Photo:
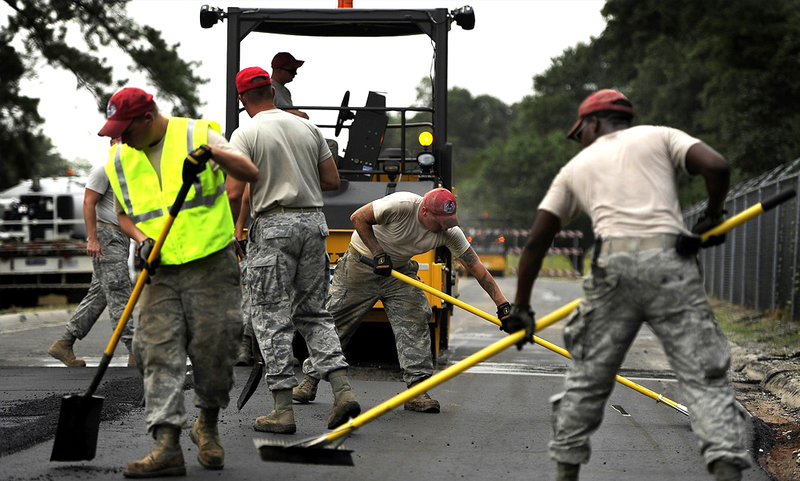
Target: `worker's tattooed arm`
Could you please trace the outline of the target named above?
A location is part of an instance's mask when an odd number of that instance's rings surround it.
[[[480,261],[478,256],[471,246],[457,259],[478,282],[483,289],[488,293],[497,306],[498,305],[508,302],[491,274]]]
[[[353,224],[356,231],[361,239],[370,251],[376,255],[383,252],[383,248],[378,241],[374,234],[373,226],[378,224],[374,214],[372,203],[363,206],[357,210],[351,215],[350,219]]]

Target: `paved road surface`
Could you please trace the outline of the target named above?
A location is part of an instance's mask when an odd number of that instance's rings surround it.
[[[432,395],[442,403],[442,414],[432,415],[395,410],[367,424],[346,440],[346,447],[354,451],[355,467],[340,467],[261,462],[252,442],[255,437],[297,440],[323,433],[332,402],[330,387],[322,384],[316,403],[295,406],[298,434],[287,436],[257,433],[250,428],[255,417],[269,412],[273,400],[263,385],[240,413],[233,407],[223,412],[220,429],[227,456],[223,472],[206,471],[195,461],[196,451],[185,431],[181,439],[190,479],[381,480],[435,479],[439,480],[554,479],[555,464],[547,458],[546,445],[550,437],[548,397],[560,391],[565,359],[538,346],[528,346],[520,352],[513,348],[432,390]],[[106,396],[97,457],[92,461],[76,463],[50,463],[52,434],[63,394],[84,390],[91,380],[93,369],[43,368],[52,364],[44,352],[63,327],[65,320],[0,324],[0,388],[4,447],[10,438],[28,434],[45,438],[37,445],[9,455],[4,451],[0,472],[2,480],[55,479],[120,479],[123,465],[148,453],[153,443],[143,432],[143,410],[135,405],[141,384],[135,369],[111,367],[99,392]],[[604,424],[592,440],[593,458],[582,470],[582,480],[712,480],[705,471],[687,417],[619,384],[609,403]],[[680,394],[667,368],[661,349],[648,329],[643,329],[620,374],[680,403]],[[459,360],[504,336],[494,325],[461,310],[453,319],[450,350],[440,363],[440,369]],[[350,374],[357,397],[365,409],[385,401],[403,388],[396,370],[356,365]],[[580,296],[579,283],[541,280],[533,304],[541,314],[559,307]],[[96,326],[89,338],[78,344],[77,351],[95,366],[111,332],[107,324]],[[492,314],[493,305],[473,280],[462,281],[460,299]],[[542,332],[541,337],[561,346],[561,322]],[[250,368],[236,368],[238,382],[231,395],[235,401]],[[745,480],[769,480],[759,467],[745,472]],[[515,292],[515,278],[501,279],[501,288],[510,296]],[[189,414],[195,415],[190,389],[186,391]],[[114,365],[122,367],[126,356],[121,355]]]

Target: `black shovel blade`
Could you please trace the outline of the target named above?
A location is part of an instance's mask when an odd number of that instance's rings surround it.
[[[277,440],[253,439],[262,461],[277,462],[346,466],[354,466],[352,451],[341,446],[335,447],[328,445],[301,446],[294,442],[284,442]]]
[[[242,408],[251,397],[259,385],[263,372],[263,364],[257,361],[254,365],[242,391],[237,401],[237,407],[240,412]]]
[[[61,461],[65,462],[91,460],[95,457],[99,430],[103,397],[95,396],[70,395],[62,398],[61,407],[56,434],[50,461]]]

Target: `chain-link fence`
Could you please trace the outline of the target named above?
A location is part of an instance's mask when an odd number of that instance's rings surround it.
[[[800,198],[796,197],[739,226],[727,233],[726,242],[719,246],[701,250],[699,257],[705,273],[705,287],[708,294],[729,302],[755,309],[781,313],[792,321],[800,322],[800,210]],[[731,189],[725,204],[728,218],[739,213],[788,188],[793,188],[800,192],[800,158],[791,163],[782,166]],[[704,202],[695,205],[684,212],[684,222],[691,228],[707,207]]]

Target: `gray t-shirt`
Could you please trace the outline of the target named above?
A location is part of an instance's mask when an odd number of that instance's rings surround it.
[[[677,177],[680,172],[686,173],[685,160],[689,148],[700,141],[677,129],[658,126],[638,126],[603,135],[568,162],[556,176],[539,207],[559,217],[563,226],[581,210],[590,215],[595,233],[603,238],[622,237],[642,237],[651,235],[688,233],[682,219],[677,190]]]
[[[372,227],[376,238],[385,251],[391,258],[394,265],[400,266],[406,264],[413,256],[421,254],[440,246],[446,246],[455,257],[459,257],[471,247],[460,227],[456,226],[438,233],[430,232],[419,219],[418,214],[423,198],[416,194],[408,192],[397,192],[372,202],[375,218],[378,224]],[[351,237],[351,246],[361,254],[370,257],[374,256],[355,230]]]
[[[115,197],[105,170],[105,165],[101,164],[93,167],[90,172],[85,188],[94,191],[102,196],[96,207],[96,220],[105,223],[119,226],[119,222],[114,207],[115,201]]]
[[[272,82],[275,92],[274,100],[274,104],[281,107],[288,106],[293,106],[291,94],[287,87],[273,80]]]
[[[259,181],[250,184],[251,206],[253,217],[279,206],[292,208],[323,207],[323,200],[320,180],[319,165],[332,156],[331,152],[319,128],[307,120],[278,109],[272,109],[257,113],[249,124],[234,131],[229,144],[251,159],[259,170]]]

